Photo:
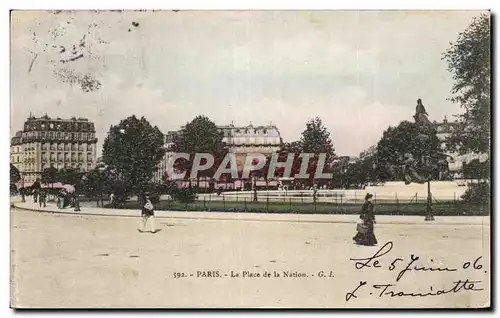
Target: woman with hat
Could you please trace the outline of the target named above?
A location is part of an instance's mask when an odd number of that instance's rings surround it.
[[[377,244],[377,240],[374,234],[374,224],[376,223],[375,219],[374,208],[374,204],[370,201],[372,201],[373,195],[368,192],[365,197],[365,201],[361,209],[360,218],[363,222],[362,226],[358,226],[358,231],[353,240],[358,244],[372,246]],[[362,229],[362,231],[359,230]]]

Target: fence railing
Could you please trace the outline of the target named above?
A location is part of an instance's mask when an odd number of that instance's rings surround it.
[[[343,196],[318,196],[315,201],[314,197],[284,196],[278,198],[268,194],[257,194],[257,198],[237,195],[232,196],[212,194],[199,194],[194,202],[178,202],[167,196],[162,196],[159,201],[154,204],[156,210],[187,211],[247,212],[270,213],[327,214],[359,214],[365,196],[351,200],[345,200]],[[375,206],[375,214],[380,215],[427,215],[427,197],[415,195],[409,199],[400,200],[397,195],[391,200],[380,200],[374,195],[373,202]],[[477,204],[468,203],[456,200],[432,200],[432,207],[434,215],[488,215],[490,210],[489,203]],[[135,201],[126,203],[125,208],[135,209],[139,207]]]
[[[214,193],[202,194],[197,195],[197,200],[220,201],[232,201],[236,202],[247,201],[264,201],[277,202],[312,203],[353,204],[359,204],[363,203],[367,191],[354,191],[354,190],[340,191],[324,190],[318,191],[315,196],[313,191],[299,191],[258,191],[255,193],[251,191],[245,191],[223,192],[219,194]],[[397,203],[426,202],[428,193],[420,191],[410,192],[406,192],[373,192],[373,201],[376,203]],[[436,190],[432,194],[433,200],[438,202],[460,201],[463,193]]]

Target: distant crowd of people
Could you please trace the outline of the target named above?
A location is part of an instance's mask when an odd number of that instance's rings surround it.
[[[58,189],[44,188],[42,187],[39,178],[28,188],[22,188],[18,190],[18,193],[25,197],[26,196],[33,196],[33,202],[38,204],[40,208],[41,207],[47,207],[47,203],[48,199],[51,194],[57,197],[57,201],[56,203],[58,208],[61,209],[69,207],[75,207],[76,203],[76,197],[74,192],[69,192],[65,189]]]

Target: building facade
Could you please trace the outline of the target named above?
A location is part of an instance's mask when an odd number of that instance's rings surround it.
[[[236,126],[232,125],[220,126],[219,128],[223,134],[223,142],[227,146],[230,153],[235,153],[237,165],[239,170],[243,169],[246,157],[247,154],[254,153],[262,154],[266,156],[278,151],[280,148],[282,141],[278,128],[272,124],[265,126],[254,126],[251,124],[247,126]]]
[[[229,150],[229,152],[240,154],[255,153],[270,154],[279,150],[282,140],[278,128],[272,124],[265,126],[254,126],[251,124],[247,126],[240,126],[238,127],[231,124],[226,126],[219,126],[219,128],[223,134],[223,143],[225,143]]]
[[[282,142],[282,139],[278,128],[274,124],[254,126],[250,124],[247,126],[235,126],[232,124],[218,127],[223,135],[222,141],[226,146],[229,152],[236,154],[236,160],[239,169],[242,169],[247,154],[252,153],[260,153],[265,155],[269,155],[279,150]],[[173,155],[170,149],[175,137],[181,131],[170,131],[165,136],[165,143],[166,155],[160,164],[155,177],[155,181],[160,181],[162,177],[166,172]],[[182,126],[181,130],[185,128]]]
[[[467,164],[476,159],[481,162],[485,162],[488,158],[488,154],[482,154],[470,153],[461,155],[456,152],[448,152],[448,166],[450,171],[454,176],[456,178],[461,178],[461,175],[464,164]],[[444,151],[446,149],[446,145],[445,140],[455,131],[460,128],[458,122],[449,122],[445,116],[442,122],[438,122],[434,121],[433,124],[436,130],[437,136],[441,142],[441,147]]]
[[[11,162],[20,172],[24,182],[30,183],[41,177],[41,171],[52,166],[57,169],[68,168],[77,168],[83,171],[88,171],[94,168],[96,163],[96,145],[97,141],[94,124],[85,118],[77,118],[73,117],[69,119],[51,118],[46,115],[38,118],[31,116],[25,121],[23,130],[17,132],[15,136],[11,139]]]

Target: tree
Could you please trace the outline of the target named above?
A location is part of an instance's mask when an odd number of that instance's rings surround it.
[[[205,116],[199,115],[190,122],[188,122],[181,132],[174,139],[173,149],[178,152],[195,153],[209,153],[213,154],[221,152],[223,149],[223,145],[222,141],[223,137],[223,133],[219,129],[214,122]]]
[[[460,198],[465,202],[469,202],[479,204],[489,204],[491,199],[491,190],[490,183],[486,181],[480,181],[482,182],[472,184],[468,187],[464,194]]]
[[[102,188],[100,183],[100,171],[97,169],[93,169],[89,171],[88,172],[85,179],[83,183],[83,192],[89,197],[95,197],[99,195],[100,195],[101,189],[99,188]]]
[[[317,118],[312,119],[306,123],[306,129],[302,132],[302,136],[299,144],[292,145],[292,149],[300,145],[301,147],[301,152],[306,153],[316,153],[314,154],[327,153],[327,164],[331,164],[336,157],[334,148],[332,142],[330,138],[330,134],[325,127],[324,127],[320,118],[316,117]]]
[[[378,177],[377,175],[375,163],[375,157],[372,155],[363,158],[355,162],[348,165],[343,182],[344,180],[344,185],[348,186],[352,184],[361,185],[359,184],[364,184],[370,181],[377,181]]]
[[[443,55],[448,64],[448,70],[453,73],[454,84],[451,91],[452,96],[450,100],[458,103],[465,109],[465,113],[457,115],[460,129],[456,130],[447,141],[448,148],[452,151],[457,151],[461,154],[470,153],[490,153],[491,99],[491,55],[490,51],[491,43],[491,24],[489,15],[484,14],[479,17],[475,18],[466,30],[459,34],[457,41],[451,45]]]
[[[306,171],[309,175],[309,179],[299,179],[294,181],[294,184],[311,185],[315,182],[322,184],[329,183],[330,180],[315,180],[314,178],[318,164],[319,156],[322,152],[326,154],[325,166],[323,172],[332,172],[333,167],[332,164],[336,157],[334,148],[330,138],[330,134],[325,127],[324,127],[320,118],[317,117],[310,120],[306,123],[306,128],[303,132],[300,140],[288,143],[283,143],[280,148],[278,161],[282,162],[287,160],[287,156],[290,152],[295,154],[291,175],[292,176],[299,173],[301,168],[302,160],[299,156],[302,153],[311,153],[315,155],[309,159],[308,167]],[[284,168],[278,168],[276,171],[276,176],[279,177],[283,176]]]
[[[396,127],[390,127],[383,133],[383,137],[378,143],[375,158],[375,164],[378,177],[382,180],[400,180],[415,181],[420,183],[424,183],[430,178],[437,179],[439,174],[438,165],[439,161],[444,155],[440,147],[440,142],[434,130],[430,130],[407,121],[403,121]]]
[[[79,169],[71,168],[65,168],[58,170],[56,176],[55,180],[63,184],[69,184],[73,185],[77,184],[81,181],[82,175],[82,174]]]
[[[186,178],[190,178],[190,174],[194,157],[196,153],[208,153],[214,156],[214,165],[209,169],[199,172],[196,177],[199,185],[199,177],[212,177],[226,154],[227,150],[223,142],[223,134],[216,125],[209,118],[200,115],[196,117],[184,127],[180,133],[174,137],[173,144],[173,151],[178,152],[186,153],[190,154],[190,160],[180,159],[176,160],[174,169],[178,171],[186,171]]]
[[[57,181],[57,177],[58,171],[52,164],[51,167],[44,169],[41,174],[41,182],[45,184],[52,184],[56,182]]]
[[[117,181],[115,179],[113,174],[109,170],[102,167],[97,167],[87,172],[86,177],[83,181],[83,191],[88,197],[92,197],[96,198],[97,204],[99,207],[99,198],[101,202],[101,206],[103,206],[103,195],[109,193],[114,192],[114,188]]]
[[[107,167],[114,175],[115,185],[120,187],[120,191],[125,191],[123,197],[127,197],[129,193],[140,194],[148,183],[149,184],[159,163],[162,159],[165,152],[163,147],[164,137],[163,133],[155,126],[151,126],[149,122],[143,117],[139,119],[134,115],[123,120],[117,125],[111,126],[103,146],[103,160]]]
[[[10,164],[10,184],[14,184],[18,182],[21,178],[21,176],[19,170],[12,164]]]
[[[335,150],[332,143],[328,130],[324,127],[320,118],[317,117],[310,120],[306,123],[306,128],[302,133],[300,141],[286,145],[290,150],[296,153],[314,153],[315,155],[310,159],[308,167],[308,172],[310,176],[309,180],[302,180],[307,186],[319,181],[320,185],[328,183],[331,180],[315,180],[314,177],[316,170],[318,167],[319,155],[325,152],[326,156],[325,164],[323,172],[332,172],[332,166],[333,162],[336,158]],[[299,171],[300,169],[300,164],[294,166],[294,170]],[[300,158],[297,163],[301,163]]]
[[[288,153],[292,153],[299,154],[302,152],[303,152],[303,146],[301,141],[299,140],[300,141],[296,141],[288,143],[283,143],[280,148],[280,152]]]
[[[464,178],[469,179],[483,179],[487,178],[490,174],[489,168],[490,164],[489,160],[483,163],[480,162],[479,159],[475,159],[463,165],[463,172]]]

